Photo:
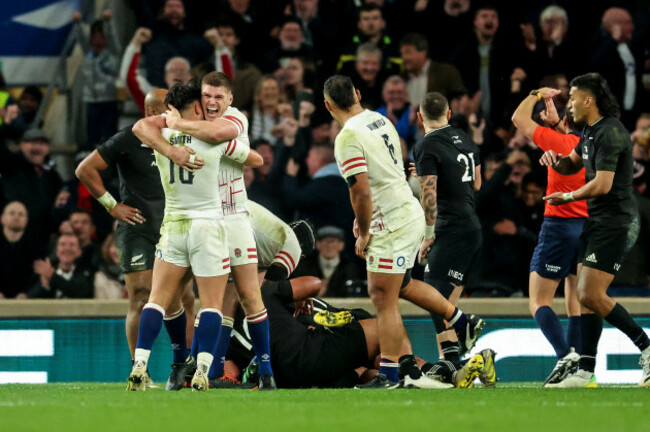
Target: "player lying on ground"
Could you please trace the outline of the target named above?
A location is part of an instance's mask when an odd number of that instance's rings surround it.
[[[379,341],[377,322],[369,313],[360,309],[350,310],[336,309],[320,299],[311,299],[320,289],[320,279],[313,277],[300,277],[287,281],[265,282],[262,288],[262,294],[269,313],[271,328],[271,347],[274,358],[274,369],[279,387],[285,388],[336,387],[350,387],[373,379],[377,372]],[[430,364],[416,357],[417,363],[406,354],[400,363],[400,373],[404,378],[401,385],[408,386],[408,376],[420,374],[419,366],[436,377],[429,388],[470,387],[478,375],[488,384],[496,382],[493,363],[485,369],[482,355],[475,356],[459,371],[452,366]],[[236,316],[231,346],[228,352],[226,370],[221,388],[236,388],[240,372],[247,368],[253,356],[244,327],[243,313],[239,312]],[[401,352],[406,353],[413,352],[408,338],[403,336]]]
[[[134,127],[133,131],[142,141],[156,150],[156,160],[165,192],[165,213],[153,271],[152,290],[150,298],[142,313],[133,369],[129,377],[127,390],[144,390],[143,379],[152,346],[159,333],[165,311],[183,293],[178,290],[178,284],[191,268],[196,280],[202,304],[202,312],[197,332],[198,344],[197,369],[192,380],[192,387],[196,390],[208,390],[208,374],[221,323],[221,304],[230,266],[228,257],[226,233],[218,190],[214,186],[218,180],[220,157],[226,156],[254,166],[262,165],[261,156],[243,145],[231,152],[226,143],[216,146],[201,141],[195,137],[168,128],[164,115],[141,120]],[[184,117],[195,119],[203,118],[200,89],[192,85],[175,85],[170,90],[165,101],[167,105],[176,105]],[[168,157],[172,152],[174,145],[188,147],[199,154],[188,158],[189,172],[175,165]],[[164,135],[150,140],[142,132],[152,128],[163,130]]]

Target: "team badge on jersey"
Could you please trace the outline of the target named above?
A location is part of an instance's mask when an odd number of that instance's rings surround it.
[[[371,256],[369,258],[369,263],[373,264],[372,263],[374,262],[374,258],[375,257]]]
[[[235,256],[238,258],[242,257],[241,256],[241,249],[237,248],[234,251]]]

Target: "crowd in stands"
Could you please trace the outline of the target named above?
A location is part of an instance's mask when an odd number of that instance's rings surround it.
[[[209,3],[196,0],[131,0],[136,26],[128,46],[120,47],[115,32],[115,18],[109,9],[89,25],[74,13],[74,30],[85,55],[81,69],[87,128],[87,141],[76,143],[80,151],[90,151],[117,131],[121,107],[116,83],[122,83],[144,115],[144,95],[154,87],[168,87],[218,69],[234,79],[234,105],[249,117],[251,145],[265,158],[262,168],[244,170],[249,197],[288,222],[302,217],[311,220],[317,231],[317,251],[303,259],[295,274],[317,276],[324,280],[321,296],[366,296],[364,264],[354,256],[353,215],[346,184],[335,165],[333,142],[340,128],[323,107],[322,84],[333,73],[349,75],[361,93],[364,107],[383,113],[396,127],[402,141],[406,177],[414,143],[424,134],[415,114],[425,92],[439,91],[449,99],[452,112],[451,124],[470,133],[481,149],[483,184],[475,204],[483,227],[484,244],[480,258],[469,277],[466,293],[471,296],[527,296],[529,263],[543,220],[546,171],[538,162],[542,150],[515,129],[511,120],[515,108],[531,90],[546,86],[563,90],[554,100],[561,119],[567,105],[570,79],[582,73],[598,72],[606,78],[621,107],[621,119],[631,133],[636,161],[634,183],[641,219],[641,235],[614,282],[613,290],[620,295],[648,295],[650,264],[650,190],[646,187],[650,168],[650,5],[639,1],[597,2],[587,8],[580,2],[539,0],[518,4],[467,0],[221,0]],[[114,221],[75,178],[65,184],[49,156],[51,141],[34,120],[44,95],[40,88],[27,85],[16,100],[10,96],[0,72],[0,206],[2,210],[0,244],[0,298],[120,298],[126,296],[113,233]],[[542,103],[533,118],[542,123]]]

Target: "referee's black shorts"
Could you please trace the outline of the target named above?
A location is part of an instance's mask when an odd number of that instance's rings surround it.
[[[119,221],[115,234],[116,243],[119,253],[121,267],[124,273],[129,273],[153,269],[156,247],[160,237],[160,224],[158,224],[148,221],[145,223],[133,226],[127,224]]]
[[[443,280],[458,285],[464,285],[467,278],[467,274],[476,258],[483,243],[482,234],[482,230],[470,230],[472,231],[450,232],[445,232],[438,235],[429,252],[424,274],[424,278],[425,282]]]
[[[635,243],[639,234],[639,221],[638,218],[629,223],[621,225],[605,224],[601,222],[595,222],[588,219],[580,238],[579,260],[584,266],[596,269],[614,275],[618,272],[625,256]]]

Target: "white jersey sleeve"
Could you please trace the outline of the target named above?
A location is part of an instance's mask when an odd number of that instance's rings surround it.
[[[335,156],[341,175],[346,179],[349,177],[368,171],[364,150],[361,145],[359,140],[355,138],[355,132],[350,129],[341,131],[336,140],[335,151]]]
[[[258,264],[260,268],[266,269],[275,263],[286,268],[289,275],[294,271],[301,257],[301,251],[299,243],[296,236],[291,227],[267,209],[260,205],[250,200],[247,203],[251,225],[255,234],[258,256]]]
[[[238,143],[238,139],[228,141],[224,155],[229,159],[235,162],[242,164],[246,161],[250,153],[250,148],[243,144]]]
[[[247,194],[243,177],[243,166],[242,162],[247,158],[250,151],[250,143],[248,135],[248,121],[245,115],[237,109],[229,106],[221,118],[232,123],[236,126],[239,133],[230,149],[229,153],[242,152],[235,160],[229,159],[232,155],[226,154],[227,158],[222,159],[221,170],[219,177],[219,191],[221,198],[223,213],[225,215],[247,212]],[[243,158],[244,151],[246,151],[246,156]]]

